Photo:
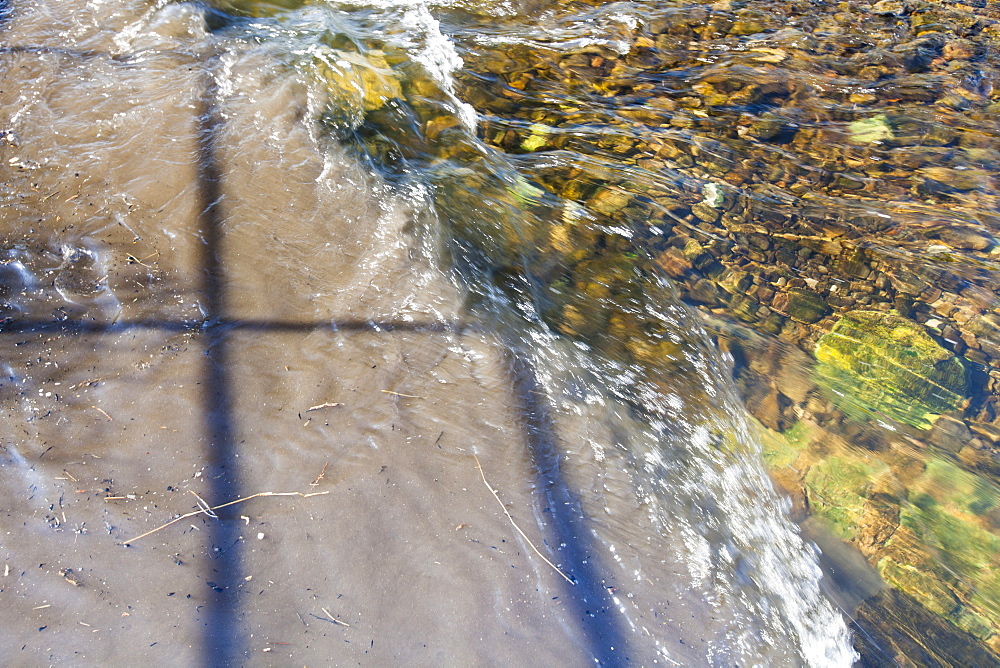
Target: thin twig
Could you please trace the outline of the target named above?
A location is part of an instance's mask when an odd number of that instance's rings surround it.
[[[423,397],[418,396],[414,395],[410,395],[396,392],[388,390],[381,390],[382,393],[384,393],[401,397],[407,398],[422,399]]]
[[[84,381],[77,383],[73,385],[68,388],[69,390],[73,391],[84,386],[90,386],[95,385],[104,380],[103,376],[102,378],[98,378]]]
[[[321,404],[310,407],[304,412],[308,412],[330,407],[338,407],[344,404],[337,402],[327,402],[322,404]]]
[[[311,487],[317,486],[324,477],[328,467],[329,463],[330,462],[326,462],[323,467],[320,473],[310,484]]]
[[[502,508],[504,513],[512,525],[538,556],[568,582],[573,585],[577,584],[551,561],[541,553],[533,543],[517,524],[501,500],[496,491],[488,482],[480,461],[475,453],[473,454],[484,483]]]
[[[325,608],[320,609],[326,614],[330,621],[334,622],[336,624],[341,625],[346,627],[350,627],[350,624],[344,622],[337,619]]]
[[[260,497],[285,496],[298,496],[303,498],[307,498],[319,495],[330,494],[329,490],[325,491],[309,493],[293,492],[261,492],[229,502],[208,508],[207,511],[213,511]],[[193,516],[206,513],[206,509],[200,507],[199,510],[190,512],[180,516],[154,529],[132,539],[123,542],[123,544],[127,546],[137,541],[161,530],[177,522]]]
[[[192,490],[188,490],[197,500],[198,504],[206,515],[214,519],[218,519],[218,517],[211,509],[209,505],[202,497]]]
[[[159,251],[157,251],[141,259],[141,260],[132,255],[128,255],[126,259],[131,263],[136,263],[147,268],[152,269],[154,268],[144,263],[144,260],[148,259],[159,254]]]

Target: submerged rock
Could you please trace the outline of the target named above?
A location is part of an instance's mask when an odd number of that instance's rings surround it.
[[[870,144],[887,140],[893,138],[893,133],[885,114],[879,114],[870,118],[854,121],[848,125],[849,138],[852,143],[863,144]]]
[[[272,16],[280,12],[296,9],[308,4],[308,0],[213,0],[211,4],[222,11],[236,15],[258,18],[261,17]]]
[[[783,301],[783,310],[793,319],[799,322],[810,324],[817,322],[830,313],[830,308],[818,293],[812,290],[801,288],[791,288],[787,294],[787,301]]]
[[[330,105],[333,109],[352,117],[363,118],[363,113],[381,108],[389,101],[403,97],[401,85],[381,51],[370,51],[365,54],[328,49],[314,56],[314,69],[316,76],[329,93]]]
[[[991,531],[1000,507],[1000,496],[991,485],[944,459],[934,458],[927,462],[924,473],[912,483],[900,516],[900,526],[886,545],[885,556],[878,563],[879,571],[885,580],[959,628],[982,640],[987,640],[1000,625],[1000,537]]]
[[[873,668],[887,665],[962,666],[980,666],[995,665],[996,657],[983,648],[973,636],[961,631],[932,613],[911,597],[896,589],[887,588],[862,603],[854,614],[855,642],[862,655],[859,665],[863,668]],[[905,629],[909,633],[901,634],[899,629]]]
[[[967,383],[965,369],[959,359],[936,343],[919,324],[896,314],[871,311],[854,311],[841,318],[831,331],[820,339],[816,348],[817,380],[839,407],[849,414],[862,418],[877,414],[883,414],[899,422],[922,429],[929,429],[939,414],[955,410],[961,407],[967,395]]]

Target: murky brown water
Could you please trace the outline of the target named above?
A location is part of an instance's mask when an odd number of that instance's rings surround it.
[[[750,446],[720,455],[711,425],[675,396],[653,417],[637,411],[594,374],[603,369],[572,343],[470,312],[468,290],[447,271],[448,242],[425,192],[393,186],[319,130],[317,83],[289,64],[297,43],[206,30],[205,9],[185,2],[12,1],[0,48],[0,155],[5,185],[0,223],[9,319],[1,335],[3,440],[0,454],[1,654],[5,663],[94,665],[113,661],[193,664],[504,664],[832,665],[851,662],[844,623],[818,592],[816,556],[801,545]],[[214,505],[266,492],[312,495],[259,497],[137,537],[200,506],[195,494]],[[568,584],[532,547],[576,581]],[[738,416],[729,427],[751,442]],[[719,412],[733,408],[721,386]],[[709,389],[718,373],[704,366]]]

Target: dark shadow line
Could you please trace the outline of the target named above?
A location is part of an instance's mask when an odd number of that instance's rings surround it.
[[[219,325],[225,320],[226,308],[225,278],[222,263],[223,221],[221,175],[216,146],[222,119],[215,105],[219,92],[213,66],[210,62],[205,69],[206,83],[196,121],[199,165],[198,190],[202,208],[199,218],[202,243],[202,291],[206,320],[202,327],[206,335],[205,347],[203,397],[205,426],[207,442],[206,473],[212,506],[240,498],[242,487],[237,455],[234,405],[228,366],[229,361],[228,328]],[[239,587],[242,583],[242,545],[241,528],[237,510],[228,509],[218,514],[219,519],[211,524],[210,539],[212,545],[205,566],[212,583],[208,591],[202,638],[203,663],[207,666],[242,665],[247,655],[247,639],[239,624]]]
[[[192,322],[161,320],[141,320],[112,322],[84,321],[71,319],[63,320],[50,320],[18,319],[0,323],[0,334],[50,333],[57,332],[76,334],[96,333],[103,334],[111,334],[135,330],[158,330],[170,332],[198,331],[203,328],[203,322]]]
[[[124,320],[112,322],[85,321],[69,319],[57,320],[13,319],[0,323],[0,335],[7,333],[39,333],[62,332],[77,334],[88,333],[102,333],[111,334],[135,330],[159,330],[169,332],[193,332],[209,330],[277,332],[348,331],[388,332],[447,333],[460,334],[473,328],[463,322],[422,322],[363,320],[296,322],[290,321],[272,320],[211,318],[207,321],[159,320]]]
[[[565,481],[560,468],[555,425],[548,408],[539,397],[546,395],[538,383],[533,366],[522,351],[508,341],[502,348],[503,363],[509,376],[518,409],[524,420],[523,427],[528,448],[537,477],[538,489],[543,491],[546,505],[548,544],[557,546],[553,555],[560,568],[571,576],[575,584],[564,583],[563,599],[572,610],[593,659],[601,666],[620,666],[628,664],[627,637],[621,617],[608,589],[611,585],[606,578],[607,569],[602,567],[595,551],[594,538],[585,525],[586,520],[573,493]]]

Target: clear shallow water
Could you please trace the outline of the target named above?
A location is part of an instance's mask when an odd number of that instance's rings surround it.
[[[234,19],[193,4],[18,2],[5,28],[3,111],[5,181],[3,224],[8,318],[4,331],[4,523],[6,652],[27,662],[100,662],[118,657],[221,662],[520,662],[673,664],[846,665],[854,659],[843,616],[820,590],[819,558],[788,518],[788,505],[773,489],[731,378],[731,364],[664,276],[621,265],[609,280],[597,266],[592,277],[611,293],[561,296],[541,241],[569,219],[578,229],[560,244],[573,246],[597,229],[621,251],[647,256],[628,227],[617,228],[539,187],[539,174],[567,167],[566,158],[511,157],[476,139],[474,110],[459,101],[455,75],[463,65],[455,40],[487,31],[454,28],[464,10],[418,4],[314,4],[278,18]],[[129,540],[199,506],[189,490],[216,504],[262,492],[329,492],[321,496],[253,499],[214,519],[197,516],[123,547]],[[616,5],[549,39],[575,43],[630,30],[635,17]],[[534,545],[577,583],[568,585],[513,528],[488,489],[493,487]],[[621,331],[586,331],[607,302],[624,315]],[[553,307],[577,309],[577,333],[561,331]],[[529,16],[538,8],[497,5],[470,14]],[[568,166],[597,172],[610,164],[578,156]],[[674,180],[634,170],[624,172],[674,188]]]

